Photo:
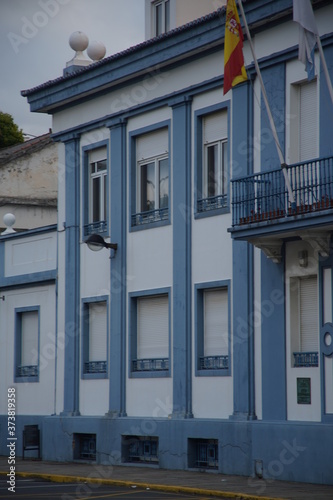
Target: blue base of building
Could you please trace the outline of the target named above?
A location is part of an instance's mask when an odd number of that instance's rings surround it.
[[[206,450],[211,457],[214,470],[219,473],[255,477],[272,480],[279,480],[327,484],[332,484],[333,472],[332,451],[331,444],[333,440],[333,425],[320,423],[216,420],[186,419],[161,419],[122,417],[124,418],[99,417],[17,416],[16,426],[17,446],[17,456],[22,456],[22,446],[23,430],[25,425],[38,425],[41,433],[41,456],[43,460],[69,462],[76,460],[90,460],[95,463],[106,465],[120,465],[139,464],[169,469],[189,470],[197,468],[201,470],[210,468],[210,457],[204,464],[197,460],[195,447]],[[0,455],[8,456],[7,441],[7,416],[0,416]],[[130,448],[134,442],[136,450],[142,450],[136,454],[126,454],[124,446],[129,444]],[[93,448],[89,456],[86,449],[80,454],[79,446],[89,446],[89,442]],[[148,454],[154,448],[153,455]]]

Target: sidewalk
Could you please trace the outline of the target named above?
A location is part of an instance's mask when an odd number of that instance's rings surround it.
[[[333,500],[333,486],[319,485],[242,477],[203,472],[177,471],[135,466],[115,466],[80,463],[63,463],[16,459],[16,477],[37,477],[59,482],[86,481],[90,480],[101,483],[129,486],[133,485],[168,491],[181,491],[185,493],[196,493],[202,495],[252,500],[275,499],[292,500],[296,499],[303,500]],[[0,475],[9,473],[8,457],[0,456]]]

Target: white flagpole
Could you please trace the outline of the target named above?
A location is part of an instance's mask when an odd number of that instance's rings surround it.
[[[322,64],[326,79],[332,103],[333,105],[333,89],[332,84],[328,70],[327,64],[325,58],[321,42],[320,37],[319,35],[316,35],[316,39],[321,59]]]
[[[247,36],[251,50],[256,70],[259,80],[263,97],[265,103],[272,132],[276,146],[282,170],[288,191],[289,195],[289,199],[292,207],[295,208],[295,201],[286,167],[284,156],[282,152],[273,118],[270,108],[264,84],[258,62],[255,53],[254,48],[245,15],[242,3],[242,0],[238,0],[239,5],[242,15]]]

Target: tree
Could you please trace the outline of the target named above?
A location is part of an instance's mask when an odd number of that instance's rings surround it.
[[[24,142],[24,138],[22,129],[19,129],[17,125],[14,122],[13,118],[10,114],[6,113],[0,111],[0,149],[7,147]]]

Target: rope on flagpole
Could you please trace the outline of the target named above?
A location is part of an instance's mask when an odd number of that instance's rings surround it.
[[[270,108],[264,84],[258,62],[256,57],[252,40],[246,19],[242,3],[242,0],[238,0],[238,2],[242,15],[247,36],[251,50],[256,70],[259,80],[268,116],[273,136],[276,146],[282,170],[286,184],[289,196],[290,203],[292,208],[296,208],[296,205],[289,178],[283,153],[281,148],[276,129],[274,121]]]

